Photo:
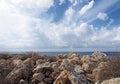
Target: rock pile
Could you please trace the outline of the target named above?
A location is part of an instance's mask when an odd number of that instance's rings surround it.
[[[3,79],[5,81],[0,81],[0,84],[94,84],[94,79],[96,78],[96,74],[95,74],[98,68],[97,66],[99,65],[99,66],[106,62],[108,60],[108,56],[107,58],[106,54],[100,52],[96,52],[89,56],[89,55],[84,56],[80,56],[80,55],[74,52],[72,52],[68,54],[58,54],[58,55],[53,57],[45,56],[40,56],[36,53],[33,53],[25,58],[26,57],[16,57],[14,56],[8,59],[2,58],[2,56],[1,55],[0,62],[0,77],[2,77],[1,73],[2,74],[6,74]],[[5,69],[3,72],[1,71],[4,69]],[[5,63],[8,62],[8,64]],[[7,68],[8,70],[8,71],[6,70]],[[3,67],[2,65],[3,62]],[[104,84],[103,82],[102,84]],[[4,66],[5,65],[7,66]]]

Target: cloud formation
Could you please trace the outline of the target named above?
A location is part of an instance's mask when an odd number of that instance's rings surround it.
[[[92,8],[95,2],[93,1],[95,0],[92,0],[92,1],[87,4],[88,5],[83,6],[79,12],[81,15],[85,14],[86,12]]]
[[[103,8],[99,11],[96,12],[96,6],[93,10],[92,8],[94,4],[95,6],[95,1],[91,0],[88,4],[78,9],[75,8],[76,4],[78,4],[77,0],[68,0],[72,3],[63,13],[63,18],[58,22],[54,22],[53,17],[54,19],[56,13],[51,13],[49,17],[46,17],[51,7],[56,8],[55,5],[54,0],[44,0],[44,2],[41,0],[36,0],[38,1],[33,0],[27,1],[29,0],[16,0],[0,0],[0,47],[4,50],[9,50],[21,49],[26,50],[31,49],[35,50],[36,49],[41,49],[62,48],[86,48],[90,49],[94,48],[101,49],[101,51],[104,47],[107,51],[108,48],[113,48],[113,50],[117,49],[113,47],[119,47],[120,43],[120,27],[119,25],[111,28],[111,30],[109,27],[113,21],[114,20],[107,15],[108,14],[101,11]],[[108,20],[108,26],[95,27],[92,23],[88,23],[87,21],[95,18],[97,17],[101,20]],[[60,5],[64,4],[64,0],[60,0],[59,6]],[[91,13],[91,11],[95,11],[95,12],[92,13],[96,13],[93,16],[88,14]],[[85,16],[81,17],[81,15],[83,15],[87,13],[88,11],[89,13]],[[90,17],[86,19],[87,16],[91,16]],[[97,8],[99,8],[98,5]]]
[[[107,20],[108,18],[108,17],[106,13],[101,13],[101,12],[97,15],[97,19],[98,18],[101,20]]]

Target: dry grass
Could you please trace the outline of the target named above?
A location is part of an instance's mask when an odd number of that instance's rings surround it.
[[[120,77],[120,57],[113,57],[115,58],[111,58],[106,64],[98,73],[97,75],[98,75],[97,81],[98,80],[103,81],[104,80],[114,78]]]

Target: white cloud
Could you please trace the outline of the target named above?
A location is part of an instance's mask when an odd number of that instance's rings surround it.
[[[69,0],[70,3],[72,3],[72,6],[77,6],[77,5],[82,3],[83,2],[88,2],[88,0]]]
[[[75,10],[71,7],[70,7],[66,10],[65,15],[65,17],[68,23],[73,20],[71,20],[71,19],[75,12]]]
[[[38,13],[43,12],[44,12],[48,10],[51,6],[54,6],[54,0],[43,0],[45,1],[41,0],[4,0],[7,2],[10,4],[11,4],[16,7],[22,10],[23,11],[24,9],[26,14],[26,10],[30,10],[36,13],[37,11],[37,13],[40,12]]]
[[[72,3],[75,1],[73,0],[68,0]]]
[[[115,5],[118,1],[119,3],[119,0],[110,0],[110,1],[106,3],[106,1],[104,0],[99,0],[101,1],[97,4],[93,6],[95,7],[90,10],[89,11],[87,14],[82,17],[83,18],[89,20],[87,21],[93,20],[94,21],[93,19],[95,18],[96,17],[94,16],[99,14],[97,13],[104,12],[108,11],[108,9]],[[92,22],[93,21],[91,21],[91,22]]]
[[[26,48],[31,47],[31,48],[42,46],[43,44],[43,43],[40,39],[39,41],[40,45],[38,46],[37,39],[42,38],[37,36],[39,35],[35,34],[38,32],[37,29],[36,30],[34,26],[37,22],[41,21],[40,20],[34,17],[30,16],[28,12],[22,11],[23,10],[18,7],[21,7],[19,6],[28,7],[29,4],[29,8],[31,8],[35,6],[33,5],[38,6],[35,4],[39,4],[38,7],[39,5],[38,9],[39,7],[42,11],[43,9],[45,10],[51,6],[52,6],[51,1],[52,0],[45,0],[43,4],[42,5],[41,0],[37,0],[37,1],[32,0],[28,3],[24,0],[18,0],[20,1],[12,0],[11,1],[5,0],[0,0],[0,46],[6,48],[13,48],[11,49],[20,48]]]
[[[65,0],[59,0],[59,5],[63,5],[61,4],[65,3]]]
[[[73,6],[76,6],[78,4],[78,0],[74,0]]]
[[[51,19],[46,19],[48,20],[41,18],[37,18],[30,15],[29,14],[28,12],[22,9],[23,8],[36,9],[40,11],[41,12],[43,12],[44,9],[46,11],[48,9],[52,6],[53,6],[53,0],[47,0],[43,1],[39,0],[36,1],[32,0],[28,3],[27,4],[27,0],[8,0],[0,0],[0,47],[2,48],[6,48],[6,51],[9,47],[10,51],[12,49],[27,49],[32,48],[30,49],[46,48],[50,48],[65,47],[70,48],[68,47],[81,48],[106,48],[106,49],[117,46],[119,47],[120,43],[120,27],[116,27],[112,29],[108,29],[107,27],[101,28],[96,28],[92,25],[87,23],[84,21],[83,22],[79,15],[78,15],[76,10],[72,6],[67,9],[62,20],[58,23],[51,22]],[[84,14],[90,9],[91,9],[94,4],[94,1],[92,0],[88,5],[84,6],[81,10],[82,14]],[[102,19],[105,19],[105,15],[103,18],[101,14]],[[70,1],[74,3],[74,0],[72,0]],[[110,21],[110,18],[112,23],[112,19],[110,17],[109,19]],[[80,21],[79,23],[79,18],[81,19]]]
[[[108,28],[114,21],[114,19],[110,18],[106,13],[100,12],[99,14],[98,12],[97,18],[104,21],[109,21],[107,24]]]
[[[93,0],[91,1],[87,4],[88,5],[83,6],[79,12],[81,16],[82,15],[86,13],[86,12],[92,8],[95,2],[94,1],[95,0]]]
[[[107,20],[108,18],[107,14],[105,13],[100,13],[102,12],[98,13],[97,18],[99,18],[101,20]]]

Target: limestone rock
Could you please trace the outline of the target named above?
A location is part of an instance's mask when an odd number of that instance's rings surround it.
[[[81,66],[79,65],[75,65],[74,71],[78,73],[79,74],[83,74],[84,72]]]
[[[15,59],[14,58],[13,63],[15,66],[22,64],[24,62],[20,59]]]
[[[17,66],[9,73],[5,79],[5,82],[11,84],[15,84],[19,82],[21,80],[19,79],[25,78],[27,80],[28,79],[30,74],[31,74],[31,70],[23,63]]]
[[[40,58],[38,53],[37,52],[33,52],[32,55],[31,59],[35,61],[39,59]]]
[[[101,82],[97,82],[94,84],[120,84],[120,78],[111,78],[113,79],[104,80],[104,81],[100,83]]]
[[[76,52],[72,52],[68,54],[68,59],[73,59],[75,57],[79,57],[81,56],[76,53]]]
[[[63,60],[62,64],[61,64],[63,71],[58,77],[55,81],[54,84],[93,84],[93,82],[85,77],[85,75],[84,75],[82,70],[80,66],[76,66],[72,64],[67,60]],[[70,83],[65,83],[68,82]]]
[[[48,84],[42,81],[36,84]]]
[[[28,84],[25,80],[21,79],[19,82],[19,84]]]
[[[50,68],[51,67],[49,62],[48,62],[41,64],[37,65],[37,67],[33,70],[34,74],[36,72],[37,73],[42,72],[44,68]]]
[[[99,80],[101,76],[102,70],[106,65],[107,67],[107,62],[102,62],[100,63],[99,63],[97,68],[96,68],[92,71],[92,75],[94,79],[94,81],[95,81]]]
[[[34,73],[32,79],[32,83],[35,84],[42,81],[45,77],[45,75],[41,73]]]
[[[45,78],[43,81],[48,84],[53,84],[53,79],[51,78]]]
[[[46,60],[45,60],[40,59],[36,60],[36,65],[38,65],[46,62]]]
[[[66,59],[68,56],[65,54],[59,54],[55,57],[58,59]]]
[[[70,80],[69,80],[66,72],[64,71],[61,72],[61,73],[54,82],[53,84],[71,84]]]
[[[23,62],[27,67],[31,68],[34,67],[35,62],[32,60],[34,59],[28,58]]]
[[[96,68],[100,62],[104,62],[108,60],[108,58],[106,54],[99,52],[94,52],[91,56],[87,55],[82,57],[81,62],[82,60],[82,67],[86,72],[91,73],[92,73],[92,70]]]
[[[102,61],[106,61],[108,58],[108,56],[104,53],[97,51],[98,52],[94,52],[91,56],[91,61],[96,61],[94,62]]]

